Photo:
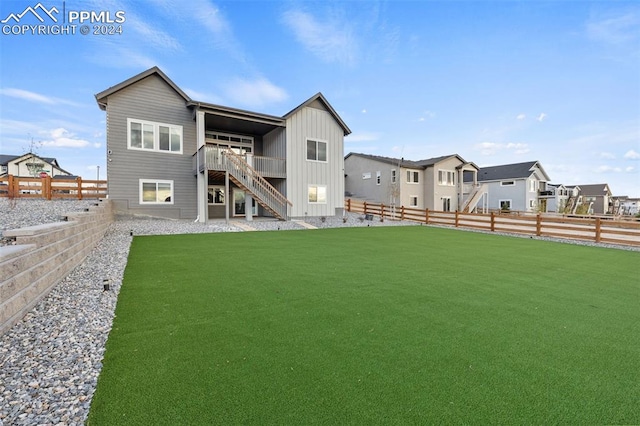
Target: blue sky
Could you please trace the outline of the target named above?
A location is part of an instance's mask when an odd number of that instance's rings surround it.
[[[100,35],[80,33],[78,22],[75,35],[9,34],[16,21],[10,20],[0,36],[0,153],[20,154],[28,150],[33,139],[41,156],[55,156],[65,170],[94,179],[97,165],[105,172],[105,114],[97,105],[93,95],[155,65],[196,100],[281,116],[317,92],[322,92],[353,132],[345,141],[345,153],[358,152],[416,160],[455,153],[481,166],[539,160],[554,183],[577,184],[608,183],[615,194],[640,197],[640,4],[636,1],[465,1],[351,1],[347,2],[243,1],[52,1],[42,0],[46,10],[83,11],[108,12],[113,20],[117,11],[123,11],[122,34]],[[37,5],[38,1],[1,1],[0,21]],[[39,24],[33,15],[25,14],[19,24]]]

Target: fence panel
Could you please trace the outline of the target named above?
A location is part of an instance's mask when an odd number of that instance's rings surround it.
[[[72,179],[64,178],[52,178],[48,176],[43,178],[23,177],[18,177],[11,175],[0,178],[0,197],[17,198],[40,198],[49,199],[72,198],[76,199],[91,198],[104,198],[107,194],[107,180],[84,180],[80,177]]]
[[[583,218],[525,214],[502,214],[498,212],[483,214],[435,211],[402,206],[398,207],[347,199],[345,203],[347,211],[352,212],[376,215],[391,220],[404,220],[432,224],[483,230],[493,232],[501,232],[582,240],[606,243],[621,244],[640,246],[640,221],[634,220],[616,220],[612,218],[588,217]]]

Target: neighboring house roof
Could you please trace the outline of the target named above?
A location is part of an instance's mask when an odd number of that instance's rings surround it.
[[[19,156],[13,155],[0,154],[0,165],[6,166],[10,162],[16,158],[20,157]]]
[[[611,195],[611,191],[607,183],[603,183],[600,184],[579,185],[581,195],[588,196],[596,196]]]
[[[115,93],[152,75],[156,75],[162,79],[180,95],[187,102],[191,101],[190,97],[183,91],[156,66],[151,68],[128,79],[101,92],[95,95],[96,100],[99,106],[104,111],[106,107],[106,98]]]
[[[423,169],[436,164],[444,160],[454,157],[458,158],[463,164],[469,164],[477,168],[474,163],[466,162],[463,158],[456,154],[447,155],[433,158],[416,161],[405,160],[404,158],[395,158],[357,153],[352,152],[345,156],[345,160],[352,155],[370,159],[376,161],[399,166],[399,167]]]
[[[497,181],[507,179],[517,179],[528,178],[532,173],[535,167],[541,170],[546,180],[550,179],[538,161],[530,161],[527,162],[503,165],[479,168],[478,177],[478,181]]]
[[[311,104],[316,101],[320,101],[338,123],[342,128],[345,136],[349,135],[351,131],[344,121],[340,117],[326,99],[321,92],[319,92],[283,116],[285,119],[292,115],[301,109]]]

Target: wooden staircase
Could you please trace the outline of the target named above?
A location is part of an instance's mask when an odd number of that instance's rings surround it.
[[[482,184],[474,187],[473,191],[471,193],[467,199],[464,203],[461,212],[464,213],[468,213],[473,211],[476,207],[482,196],[487,192],[486,188],[486,184]]]
[[[245,191],[251,193],[255,200],[275,217],[281,220],[287,220],[289,217],[287,208],[293,204],[258,173],[255,169],[251,167],[243,157],[230,150],[225,150],[223,153],[226,169],[229,173],[229,178],[239,187]]]

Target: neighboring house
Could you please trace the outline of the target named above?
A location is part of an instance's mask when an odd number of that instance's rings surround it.
[[[623,215],[629,215],[633,216],[637,215],[640,211],[640,198],[633,198],[626,196],[616,196],[614,203],[617,202],[618,206],[616,210],[616,214]]]
[[[20,155],[0,155],[0,177],[11,175],[18,177],[40,177],[41,173],[45,173],[49,176],[53,177],[70,176],[72,175],[60,167],[56,158],[41,157],[33,153],[28,153]]]
[[[357,153],[349,153],[345,158],[345,183],[346,195],[357,198],[399,207],[401,206],[442,211],[453,211],[461,209],[465,202],[476,188],[472,185],[463,185],[466,176],[470,182],[476,182],[478,167],[456,154],[416,161]]]
[[[154,67],[95,95],[98,105],[107,114],[107,160],[108,194],[116,211],[172,218],[196,219],[203,223],[208,219],[260,215],[280,218],[341,215],[344,208],[343,150],[344,138],[351,131],[320,92],[282,117],[242,110],[193,100],[158,68]]]
[[[587,214],[614,214],[614,204],[611,191],[607,183],[599,184],[579,185],[583,204],[588,205]]]
[[[547,197],[540,194],[547,193],[547,183],[550,179],[538,160],[529,162],[519,163],[480,168],[478,175],[478,182],[487,186],[488,196],[488,205],[489,209],[509,210],[530,212],[547,211]]]

